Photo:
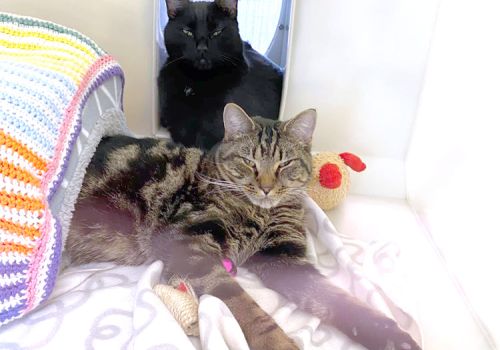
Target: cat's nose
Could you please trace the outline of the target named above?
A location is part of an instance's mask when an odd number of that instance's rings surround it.
[[[273,188],[273,186],[271,185],[261,185],[261,188],[265,195],[269,194]]]
[[[206,43],[207,42],[201,41],[197,46],[197,50],[201,53],[206,53],[204,52],[208,51],[208,47]]]

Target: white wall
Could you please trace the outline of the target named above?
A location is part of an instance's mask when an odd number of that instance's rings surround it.
[[[314,149],[319,150],[346,151],[357,153],[366,161],[368,167],[365,173],[353,175],[352,192],[404,198],[406,194],[404,175],[404,160],[407,152],[436,11],[438,0],[367,0],[363,1],[341,0],[297,0],[293,17],[291,46],[288,69],[288,86],[284,96],[283,118],[289,118],[303,109],[314,107],[319,111],[319,121],[314,140]]]
[[[448,267],[456,276],[471,304],[496,342],[500,345],[500,285],[498,268],[500,264],[500,204],[500,164],[499,159],[500,137],[500,2],[493,0],[442,0],[415,128],[415,133],[408,159],[408,187],[411,201],[439,248]]]
[[[151,135],[156,129],[153,124],[153,116],[156,112],[156,97],[155,80],[157,73],[156,61],[155,28],[155,2],[163,0],[0,0],[0,11],[12,12],[21,15],[31,16],[48,20],[76,29],[96,41],[99,46],[115,57],[125,71],[126,83],[124,101],[128,125],[134,132],[144,135]]]

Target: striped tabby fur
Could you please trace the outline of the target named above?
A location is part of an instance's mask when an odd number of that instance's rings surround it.
[[[304,210],[301,200],[311,173],[310,144],[317,113],[308,109],[286,123],[248,117],[237,105],[229,104],[224,111],[225,136],[222,142],[206,154],[196,149],[177,146],[166,141],[118,136],[103,139],[89,167],[77,205],[66,248],[74,264],[103,261],[134,265],[161,259],[165,265],[165,278],[175,275],[187,277],[198,294],[211,294],[223,300],[235,315],[252,349],[297,349],[296,345],[266,313],[250,298],[221,265],[220,260],[228,256],[238,265],[243,265],[259,275],[264,283],[297,304],[302,309],[335,326],[356,341],[373,350],[393,349],[400,350],[420,349],[416,343],[390,319],[364,305],[333,285],[305,260],[306,241],[304,226]]]

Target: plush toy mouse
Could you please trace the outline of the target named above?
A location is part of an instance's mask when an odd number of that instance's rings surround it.
[[[366,166],[357,155],[349,153],[343,153],[339,154],[331,152],[321,152],[313,154],[313,174],[308,187],[308,195],[324,210],[328,210],[332,209],[345,199],[350,186],[350,177],[348,167],[355,171],[360,172],[365,170]]]

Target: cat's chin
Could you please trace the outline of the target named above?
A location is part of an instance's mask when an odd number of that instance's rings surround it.
[[[206,71],[212,69],[213,66],[211,61],[207,59],[203,58],[195,61],[194,60],[193,66],[198,70],[202,71]]]
[[[249,197],[250,201],[255,205],[265,209],[270,209],[278,205],[280,201],[278,199],[264,198],[255,198]]]

